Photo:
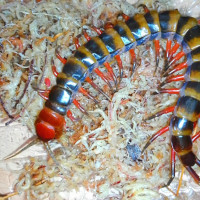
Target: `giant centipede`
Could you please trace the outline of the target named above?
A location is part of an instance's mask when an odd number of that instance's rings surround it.
[[[75,38],[75,44],[77,49],[72,57],[64,59],[57,55],[64,64],[62,72],[58,73],[54,67],[53,71],[57,78],[57,84],[50,89],[48,97],[43,95],[43,90],[38,93],[45,98],[46,102],[44,107],[40,112],[35,122],[35,127],[38,138],[44,142],[59,138],[63,133],[65,122],[64,116],[66,115],[73,121],[77,120],[73,116],[69,108],[72,103],[76,105],[84,114],[88,114],[75,98],[76,92],[81,92],[97,103],[96,99],[80,86],[85,80],[93,87],[109,99],[109,97],[88,77],[93,71],[102,78],[108,85],[112,89],[109,81],[97,67],[105,65],[117,87],[123,76],[123,68],[120,54],[129,51],[133,64],[133,68],[129,70],[134,74],[135,62],[135,56],[134,47],[145,44],[149,41],[154,41],[155,47],[156,60],[157,66],[159,61],[159,52],[160,48],[159,41],[161,38],[167,40],[166,45],[166,55],[167,63],[163,70],[163,76],[166,76],[166,80],[161,85],[159,89],[159,93],[179,94],[179,97],[176,106],[167,108],[145,119],[150,120],[163,114],[173,112],[170,122],[170,125],[165,127],[153,135],[144,147],[142,152],[159,136],[168,131],[171,133],[171,167],[172,171],[170,179],[166,185],[170,185],[175,175],[175,155],[177,155],[183,165],[199,185],[200,179],[196,172],[191,167],[196,164],[200,167],[200,161],[192,151],[193,142],[200,137],[200,132],[192,137],[193,132],[200,113],[200,75],[200,27],[197,20],[192,17],[181,16],[178,10],[163,11],[159,13],[154,10],[150,10],[144,5],[142,5],[146,14],[137,14],[132,17],[127,16],[123,13],[124,20],[119,20],[114,24],[108,24],[103,31],[95,27],[94,29],[99,35],[95,37],[89,37],[85,31],[84,35],[87,41],[84,45],[80,45],[77,38]],[[166,84],[173,81],[181,81],[185,81],[181,88],[175,88],[163,89],[162,87]],[[109,64],[111,59],[116,59],[119,69],[119,77],[117,78]],[[174,73],[186,68],[186,73],[183,75],[173,75]],[[187,60],[175,66],[177,61],[184,57]],[[177,54],[178,47],[182,47],[181,51]],[[172,48],[172,41],[176,44]]]

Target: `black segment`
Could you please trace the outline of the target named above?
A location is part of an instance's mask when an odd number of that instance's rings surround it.
[[[99,37],[104,43],[106,47],[110,54],[117,50],[113,40],[113,37],[112,36],[107,34],[108,33],[103,32],[105,33],[102,33]]]
[[[66,115],[67,109],[67,107],[59,105],[59,104],[52,102],[48,100],[45,102],[45,106],[49,108],[57,113],[61,114],[62,115]]]
[[[183,165],[186,166],[193,166],[195,163],[196,158],[195,154],[191,151],[186,154],[181,156],[180,155],[180,159]]]
[[[57,83],[57,85],[61,85],[62,87],[70,89],[72,91],[76,91],[78,87],[78,86],[77,82],[73,82],[75,81],[69,79],[65,77],[60,77],[58,76],[56,81]]]
[[[163,33],[168,32],[169,23],[170,17],[170,11],[165,11],[161,13],[159,13],[159,18],[161,29],[161,30]]]
[[[92,38],[91,40],[87,42],[84,46],[90,51],[97,61],[98,60],[99,60],[103,58],[104,57],[105,57],[104,53],[101,48],[101,46],[96,43]]]
[[[191,40],[196,37],[200,37],[200,26],[198,25],[196,26],[195,26],[188,31],[184,37],[184,41],[187,43]]]
[[[87,56],[85,55],[87,54],[83,54],[85,53],[78,51],[80,50],[77,50],[74,55],[74,57],[75,57],[87,66],[88,68],[94,64],[94,61]]]
[[[127,26],[129,27],[132,33],[136,40],[142,39],[141,38],[141,29],[139,24],[132,18],[130,18],[130,19],[126,21]]]
[[[51,89],[51,90],[49,94],[49,101],[54,102],[62,106],[66,106],[70,105],[72,98],[71,100],[72,93],[71,91],[60,87],[56,85]]]
[[[194,62],[191,66],[191,70],[190,68],[191,72],[189,73],[193,72],[194,73],[200,73],[200,62]]]
[[[187,96],[182,96],[184,97],[180,97],[177,103],[177,106],[182,109],[186,109],[184,110],[189,114],[191,114],[196,113],[196,114],[200,113],[200,102],[197,100],[191,97]]]
[[[144,16],[147,22],[150,29],[151,33],[152,34],[156,33],[160,31],[158,26],[159,25],[155,24],[154,19],[151,14],[150,12],[149,12],[144,15]]]
[[[192,140],[190,136],[172,136],[171,139],[171,144],[173,148],[176,152],[182,152],[184,150],[191,150],[192,148]]]
[[[113,28],[118,32],[118,33],[120,36],[125,46],[131,44],[132,43],[129,39],[126,33],[126,32],[121,26],[117,25]]]
[[[190,82],[186,82],[186,87],[184,88],[189,89],[191,89],[195,91],[196,94],[197,92],[200,96],[200,82],[188,81]]]
[[[174,116],[171,118],[170,125],[174,131],[182,132],[183,133],[184,131],[188,131],[192,132],[193,130],[193,122],[190,121],[184,118],[181,118]]]
[[[197,48],[191,51],[191,53],[192,57],[196,55],[200,54],[200,47],[197,47]],[[200,58],[197,59],[200,60]]]
[[[75,62],[69,60],[64,66],[62,72],[66,74],[66,75],[70,77],[70,76],[77,80],[80,80],[84,74],[86,72],[84,68]]]
[[[180,35],[180,33],[184,25],[185,26],[187,24],[190,18],[191,17],[180,17],[178,23],[176,33]]]

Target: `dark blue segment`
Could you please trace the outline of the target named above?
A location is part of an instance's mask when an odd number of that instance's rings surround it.
[[[170,17],[170,11],[165,11],[161,13],[159,13],[159,19],[162,33],[164,33],[168,32],[169,23]]]
[[[64,65],[62,72],[66,74],[68,77],[72,77],[77,80],[83,81],[84,79],[84,75],[86,74],[86,70],[80,65],[75,62],[76,61],[70,60]]]
[[[126,32],[121,26],[117,25],[113,27],[115,28],[114,29],[117,31],[121,38],[125,46],[131,44],[132,43],[129,39],[126,33]]]
[[[102,33],[99,37],[104,43],[109,53],[112,54],[115,50],[116,52],[116,47],[113,40],[112,36],[104,32],[105,33]]]
[[[87,42],[84,46],[90,51],[95,58],[95,59],[99,61],[101,59],[105,57],[104,53],[101,48],[101,46],[96,43],[92,38],[91,40]]]
[[[140,38],[143,37],[142,33],[141,35],[142,31],[139,24],[132,18],[130,18],[130,19],[126,21],[127,26],[129,27],[132,33],[136,40],[142,39]]]
[[[66,106],[66,107],[71,104],[72,99],[71,96],[72,98],[72,93],[71,91],[60,87],[56,85],[51,89],[51,90],[49,94],[49,101],[54,102],[62,106]]]
[[[45,106],[58,113],[62,115],[66,115],[67,109],[67,107],[60,105],[54,102],[52,102],[48,100],[45,102]]]
[[[77,50],[74,55],[74,57],[75,57],[83,63],[89,68],[89,70],[90,72],[92,68],[93,70],[93,66],[95,63],[93,60],[88,57],[83,53],[78,50]]]
[[[58,76],[56,81],[57,83],[57,85],[61,85],[63,87],[68,89],[72,91],[77,91],[79,87],[78,86],[77,82],[72,81],[74,80],[70,80],[70,79],[65,77],[65,78],[60,77]]]

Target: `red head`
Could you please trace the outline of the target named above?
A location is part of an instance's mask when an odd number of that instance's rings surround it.
[[[53,139],[58,138],[62,135],[64,124],[65,126],[65,120],[63,116],[50,109],[46,107],[42,109],[35,123],[36,132],[39,138],[43,141],[48,141]]]

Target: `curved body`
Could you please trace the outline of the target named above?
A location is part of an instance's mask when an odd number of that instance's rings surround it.
[[[169,129],[172,135],[171,140],[172,147],[179,157],[184,166],[194,166],[196,157],[192,151],[192,142],[191,135],[194,129],[193,124],[198,119],[200,112],[200,28],[196,19],[189,17],[182,17],[177,9],[160,13],[153,11],[146,12],[145,14],[137,14],[126,21],[119,21],[111,28],[106,29],[103,33],[96,37],[94,37],[76,50],[73,57],[69,58],[64,66],[62,71],[57,78],[57,85],[52,88],[49,95],[49,100],[46,100],[45,107],[40,113],[38,118],[35,123],[37,135],[41,140],[46,141],[59,137],[62,133],[62,129],[64,126],[64,116],[73,100],[74,96],[80,87],[82,83],[86,78],[94,69],[108,61],[115,56],[127,51],[139,45],[145,44],[148,40],[159,40],[161,37],[170,40],[175,39],[183,48],[183,52],[186,54],[188,69],[185,76],[186,81],[182,88],[171,122]]]

